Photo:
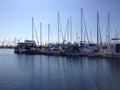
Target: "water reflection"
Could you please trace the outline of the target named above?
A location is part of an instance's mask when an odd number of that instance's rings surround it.
[[[13,53],[9,54],[6,52],[4,53],[0,54],[1,58],[0,59],[0,90],[5,90],[9,89],[14,90],[40,90],[85,90],[119,90],[120,86],[120,76],[119,78],[120,72],[120,61],[118,60],[99,58],[76,57],[67,57],[55,56],[35,55],[17,55]],[[3,55],[4,57],[4,58],[2,57]]]
[[[35,55],[18,55],[18,66],[21,71],[21,73],[25,74],[27,82],[25,83],[29,84],[27,88],[29,88],[29,89],[38,87],[42,89],[48,88],[55,89],[60,89],[65,88],[69,89],[73,88],[77,89],[81,88],[82,89],[90,89],[94,90],[99,89],[108,89],[119,88],[118,85],[117,87],[115,82],[114,85],[112,81],[116,80],[117,82],[120,80],[116,79],[120,76],[117,75],[113,73],[117,73],[120,74],[120,65],[119,67],[120,63],[117,63],[113,61],[109,61],[104,59],[90,58],[81,58],[66,57],[54,56]],[[118,68],[117,71],[114,69]],[[116,78],[114,77],[118,77]]]

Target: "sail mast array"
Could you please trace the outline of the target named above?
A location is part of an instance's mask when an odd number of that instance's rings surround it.
[[[97,36],[97,45],[93,43],[89,43],[89,39],[87,29],[83,12],[83,9],[81,8],[81,39],[79,43],[78,38],[80,35],[78,35],[78,31],[76,31],[76,38],[77,44],[76,42],[72,43],[72,19],[71,15],[67,20],[67,23],[64,34],[63,34],[61,25],[59,11],[57,15],[58,16],[57,21],[58,19],[58,28],[57,26],[58,33],[57,31],[58,37],[58,42],[56,43],[51,43],[51,39],[53,39],[52,37],[52,33],[50,29],[50,25],[48,22],[48,41],[46,45],[42,45],[42,25],[40,22],[40,35],[39,37],[40,41],[38,41],[37,33],[34,21],[34,19],[32,16],[32,40],[26,40],[23,42],[18,42],[15,48],[15,53],[35,54],[40,54],[57,55],[75,56],[79,56],[100,57],[115,57],[120,58],[120,52],[119,48],[120,46],[119,42],[115,42],[114,44],[111,43],[110,45],[110,13],[108,13],[108,23],[106,33],[106,39],[107,47],[105,44],[103,47],[102,40],[100,24],[100,20],[98,10],[97,13],[97,23],[96,30],[98,32],[95,32]],[[10,45],[11,41],[10,38],[8,41],[4,40],[2,44],[3,44],[3,48],[5,44],[3,43],[6,43],[6,45]],[[116,28],[116,33],[115,37],[117,37],[111,40],[117,40],[119,39],[118,36],[119,33]],[[37,41],[37,45],[34,39],[34,33]],[[91,35],[91,31],[90,34],[90,39],[92,39]],[[67,43],[64,44],[64,41],[65,43],[67,39]],[[62,41],[63,43],[60,42]],[[86,42],[87,40],[87,44]],[[113,50],[114,49],[116,50]]]
[[[62,31],[61,21],[60,19],[60,15],[58,11],[57,16],[57,41],[56,39],[58,46],[61,42],[63,43],[67,41],[68,44],[68,42],[71,43],[73,42],[73,38],[72,23],[72,16],[70,16],[67,20],[67,22],[65,30],[66,31]],[[78,41],[81,46],[84,42],[82,41],[85,41],[86,43],[86,40],[89,46],[89,39],[87,29],[85,20],[84,15],[83,9],[81,7],[81,15],[80,19],[81,17],[80,25],[81,23],[80,33],[78,37],[80,38],[77,39],[77,43]],[[38,45],[42,45],[42,23],[40,23],[40,29],[39,34],[40,32],[39,41],[38,40],[37,33],[34,21],[34,18],[32,17],[32,41],[34,41],[36,37],[36,40],[38,44]],[[97,25],[96,30],[97,28],[97,35],[96,33],[97,37],[97,46],[101,46],[102,44],[101,30],[100,27],[99,13],[97,10]],[[106,44],[109,44],[110,42],[110,13],[108,13],[107,29],[106,30]],[[52,34],[51,30],[50,29],[50,24],[48,24],[48,43],[50,43],[50,37]],[[91,34],[91,30],[90,33],[90,39],[92,39]],[[51,39],[53,39],[52,37]],[[90,41],[91,43],[91,40]]]

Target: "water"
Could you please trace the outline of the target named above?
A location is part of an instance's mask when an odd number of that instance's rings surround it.
[[[41,55],[20,55],[14,54],[14,53],[12,49],[0,49],[0,90],[120,90],[120,60],[111,60],[99,58],[91,58],[83,57],[79,58],[71,57],[49,56]]]

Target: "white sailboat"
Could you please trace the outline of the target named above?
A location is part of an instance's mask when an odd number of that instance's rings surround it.
[[[91,57],[103,57],[104,55],[105,50],[103,49],[102,48],[102,41],[100,29],[100,24],[99,17],[99,13],[97,11],[97,45],[95,47],[91,48],[89,48],[88,56]]]

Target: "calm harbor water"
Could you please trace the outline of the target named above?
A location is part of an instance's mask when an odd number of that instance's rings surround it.
[[[0,90],[120,90],[120,60],[116,60],[100,58],[76,57],[66,57],[56,56],[36,55],[20,55],[14,54],[13,49],[0,49]]]

